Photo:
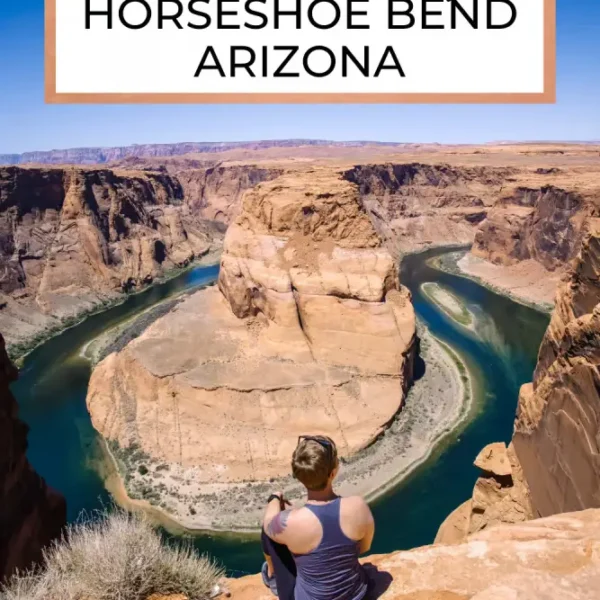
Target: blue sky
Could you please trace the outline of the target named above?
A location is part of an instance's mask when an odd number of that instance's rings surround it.
[[[596,0],[558,0],[558,101],[556,105],[448,105],[389,105],[377,106],[355,105],[264,105],[260,106],[234,105],[45,105],[43,98],[43,0],[2,0],[0,10],[0,153],[85,146],[114,146],[135,143],[160,143],[184,141],[218,141],[291,138],[362,139],[407,142],[473,143],[497,140],[600,140],[600,2]]]

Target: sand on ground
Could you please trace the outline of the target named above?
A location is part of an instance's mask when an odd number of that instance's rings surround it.
[[[506,294],[515,299],[546,309],[553,305],[556,289],[563,275],[563,270],[551,272],[545,269],[539,262],[532,260],[526,260],[514,265],[507,266],[497,265],[468,253],[457,262],[457,266],[463,273],[476,278],[496,291]]]

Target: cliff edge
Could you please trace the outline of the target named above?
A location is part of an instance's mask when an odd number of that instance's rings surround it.
[[[600,510],[588,510],[582,512],[559,515],[516,525],[501,525],[473,535],[459,545],[435,545],[384,555],[366,557],[362,562],[376,585],[370,597],[388,600],[596,600],[600,586]],[[228,581],[232,600],[273,600],[258,575]]]
[[[18,410],[17,403],[9,388],[10,383],[17,379],[19,373],[8,358],[3,337],[0,334],[0,581],[19,570],[27,569],[41,559],[43,548],[60,535],[66,522],[66,507],[64,498],[49,488],[41,477],[33,470],[26,457],[28,428],[17,416]]]

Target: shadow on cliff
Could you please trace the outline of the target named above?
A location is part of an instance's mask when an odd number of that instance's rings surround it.
[[[391,585],[393,578],[389,572],[380,570],[378,567],[369,562],[363,563],[363,567],[369,579],[369,591],[367,596],[367,600],[374,600],[381,597]]]
[[[420,380],[425,375],[426,371],[426,364],[424,360],[421,355],[421,339],[417,336],[416,345],[416,354],[414,362],[413,371],[413,382]]]
[[[64,498],[46,485],[45,481],[33,470],[26,457],[28,426],[18,419],[18,405],[9,388],[10,384],[18,378],[18,371],[11,362],[6,352],[4,338],[0,333],[0,583],[16,572],[29,569],[32,565],[41,561],[43,548],[61,536],[66,520],[66,503]]]

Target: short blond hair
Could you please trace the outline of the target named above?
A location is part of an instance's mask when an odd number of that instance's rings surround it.
[[[338,464],[337,448],[334,441],[326,436],[301,436],[292,458],[292,475],[310,491],[320,491],[326,488],[330,476]],[[322,440],[322,444],[314,438]]]

